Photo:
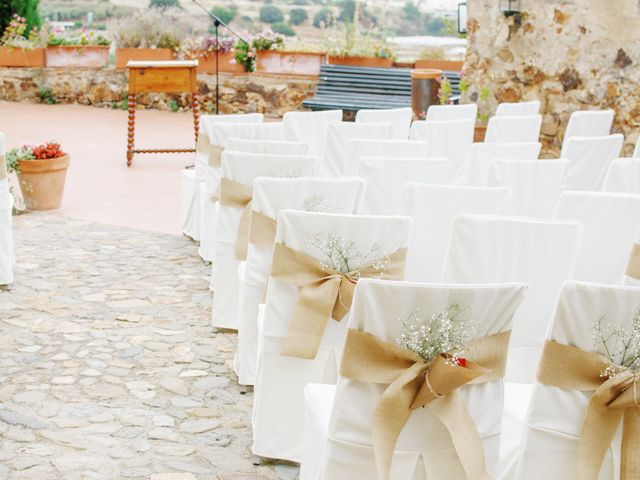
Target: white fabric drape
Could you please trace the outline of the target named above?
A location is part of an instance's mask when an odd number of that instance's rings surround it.
[[[581,224],[573,222],[546,221],[512,217],[464,215],[455,218],[443,281],[453,283],[484,283],[521,282],[529,285],[529,294],[516,315],[512,331],[506,380],[524,383],[532,383],[553,307],[562,282],[571,277],[576,264],[582,231]]]
[[[617,158],[612,161],[608,169],[604,182],[603,190],[607,191],[640,194],[640,158]]]
[[[586,190],[597,191],[603,188],[605,177],[612,160],[619,157],[624,138],[620,133],[608,136],[596,137],[570,137],[564,146],[562,158],[566,158],[570,161],[566,182],[566,188],[572,190]]]
[[[566,158],[565,151],[566,145],[570,138],[575,137],[594,137],[609,136],[614,116],[614,110],[591,110],[589,111],[577,111],[572,113],[568,121],[564,134],[561,154],[561,158]]]
[[[450,182],[459,184],[466,183],[466,177],[471,147],[473,143],[475,122],[471,120],[467,120],[425,121],[417,121],[412,124],[410,136],[410,140],[422,140],[428,142],[428,156],[433,157],[447,157],[450,162]]]
[[[310,385],[307,390],[305,437],[300,480],[332,480],[336,479],[365,480],[378,479],[372,447],[371,427],[374,408],[387,385],[368,384],[340,378],[333,399],[328,388],[323,391],[315,385]],[[402,333],[402,320],[419,308],[422,315],[428,317],[453,304],[468,307],[469,315],[477,329],[475,336],[481,337],[509,330],[513,316],[525,296],[526,286],[517,284],[484,286],[431,285],[365,279],[357,287],[349,327],[369,333],[394,344]],[[398,439],[392,461],[390,480],[436,479],[465,480],[466,476],[451,442],[449,433],[427,406],[413,411]],[[476,424],[483,443],[485,456],[490,474],[497,472],[498,449],[501,425],[503,381],[499,380],[491,383],[463,386],[458,391]]]
[[[303,178],[289,179],[269,177],[260,177],[255,180],[252,210],[273,219],[274,223],[280,210],[287,209],[333,213],[356,214],[360,209],[366,187],[364,180],[355,177],[333,178]],[[257,359],[258,329],[257,321],[259,304],[263,302],[271,265],[273,246],[268,248],[250,243],[248,247],[247,258],[239,277],[240,282],[238,343],[235,364],[235,369],[241,385],[254,385]]]
[[[243,209],[224,205],[218,203],[218,214],[215,229],[215,236],[216,246],[212,277],[214,282],[213,289],[215,293],[213,301],[212,322],[213,327],[218,328],[238,329],[238,277],[237,272],[240,261],[235,257],[235,245]],[[222,177],[252,187],[254,179],[261,176],[272,177],[290,177],[312,176],[316,167],[316,160],[313,156],[293,155],[277,155],[255,154],[242,152],[224,151],[222,158]]]
[[[409,131],[413,115],[413,110],[408,106],[407,108],[385,109],[370,110],[362,109],[357,112],[355,119],[356,123],[388,123],[392,125],[392,134],[391,138],[399,140],[407,140],[409,136]]]
[[[249,139],[232,137],[226,141],[226,149],[234,151],[238,151],[250,153],[275,154],[297,154],[301,155],[308,154],[309,146],[306,142],[297,142],[278,140],[253,140]]]
[[[495,116],[501,117],[504,116],[509,117],[539,115],[541,101],[535,100],[534,101],[510,103],[500,103],[497,107]]]
[[[335,383],[348,321],[346,317],[340,322],[329,320],[316,357],[310,360],[280,355],[283,341],[287,334],[293,308],[298,296],[299,288],[271,277],[268,283],[264,316],[259,322],[261,328],[252,422],[253,428],[253,451],[256,455],[299,462],[302,456],[304,387],[308,383]],[[321,262],[328,262],[326,256],[313,243],[317,236],[337,235],[341,241],[354,243],[357,249],[364,253],[374,251],[387,255],[407,246],[412,222],[410,218],[399,216],[367,216],[314,213],[285,210],[279,212],[276,240],[291,248],[316,258]]]
[[[636,232],[640,226],[640,195],[602,192],[584,192],[568,191],[561,194],[554,215],[554,219],[579,221],[584,229],[575,271],[571,279],[583,281],[620,284],[623,280],[629,254]]]
[[[515,143],[538,142],[540,134],[542,119],[542,115],[534,115],[530,116],[495,116],[489,119],[484,142],[507,143]]]
[[[509,214],[513,215],[540,218],[551,218],[560,195],[563,190],[568,164],[568,160],[494,160],[489,163],[487,186],[507,186],[512,188],[512,199]]]
[[[423,141],[397,140],[363,139],[350,139],[347,143],[345,175],[355,175],[358,167],[358,161],[361,157],[368,156],[377,156],[390,158],[405,157],[418,157],[427,158],[428,154],[428,143]]]
[[[481,186],[486,186],[487,174],[490,161],[495,160],[534,160],[538,158],[541,148],[540,142],[520,143],[499,143],[484,142],[480,143],[473,143],[470,156],[468,181],[470,185]]]
[[[442,121],[465,120],[470,120],[475,124],[477,116],[477,104],[473,103],[468,104],[456,105],[433,105],[428,108],[426,119],[428,121]]]
[[[309,154],[314,156],[319,160],[324,158],[327,132],[329,124],[341,121],[343,114],[342,110],[329,110],[331,111],[309,112],[299,112],[295,111],[285,113],[283,117],[284,135],[286,140],[291,141],[305,142],[309,144]]]
[[[402,190],[401,213],[410,216],[415,220],[407,260],[406,279],[410,281],[431,282],[439,282],[442,277],[454,219],[460,213],[501,215],[507,213],[511,199],[511,192],[509,188],[464,187],[458,186],[443,186],[409,183]]]

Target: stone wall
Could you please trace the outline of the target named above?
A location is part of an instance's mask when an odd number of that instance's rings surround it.
[[[610,108],[616,111],[613,131],[625,134],[625,154],[629,155],[640,131],[640,15],[639,0],[521,0],[523,13],[520,26],[513,18],[502,15],[497,0],[469,0],[468,5],[468,46],[464,75],[471,86],[467,95],[474,101],[484,86],[484,93],[490,92],[488,109],[492,110],[497,102],[539,99],[542,103],[543,122],[542,138],[546,156],[557,155],[570,112],[583,109]]]
[[[42,102],[49,98],[59,103],[75,103],[116,108],[126,108],[126,100],[128,87],[128,78],[126,72],[109,68],[99,69],[81,68],[67,69],[45,68],[0,68],[0,100]],[[221,113],[246,112],[262,112],[277,118],[288,111],[301,109],[303,100],[314,95],[318,78],[304,77],[278,76],[254,73],[238,75],[220,74]],[[187,108],[189,104],[189,96],[185,94],[142,94],[137,99],[137,103],[143,107],[165,109]],[[198,74],[199,93],[203,112],[215,112],[215,75]]]

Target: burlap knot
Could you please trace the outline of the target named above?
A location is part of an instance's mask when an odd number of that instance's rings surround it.
[[[269,249],[273,247],[275,239],[276,226],[277,224],[276,220],[257,211],[253,210],[251,213],[251,218],[249,234],[249,243],[265,249]]]
[[[577,451],[577,478],[581,480],[598,480],[602,463],[620,422],[623,421],[623,429],[620,474],[620,480],[636,480],[640,478],[640,418],[639,389],[640,373],[627,369],[610,378],[603,377],[603,372],[611,365],[602,355],[552,341],[547,341],[544,350],[538,374],[538,380],[543,384],[570,390],[593,391],[583,424]]]
[[[208,161],[209,166],[216,168],[220,168],[221,166],[222,153],[224,152],[225,148],[219,145],[211,144],[209,148],[209,152]]]
[[[243,209],[237,232],[235,247],[235,257],[240,260],[246,259],[248,237],[249,233],[251,207],[253,191],[252,187],[229,179],[223,176],[220,183],[219,200],[221,205],[227,206],[240,209]]]
[[[4,155],[0,155],[0,180],[6,179],[8,176],[7,168],[6,164],[5,157]]]
[[[400,249],[388,256],[389,260],[382,272],[369,265],[352,272],[343,273],[330,268],[323,268],[318,260],[313,257],[290,248],[281,243],[276,243],[273,258],[271,276],[279,280],[300,287],[299,293],[281,355],[310,359],[315,358],[325,329],[330,317],[340,322],[350,309],[356,284],[359,278],[372,277],[391,279],[403,279],[407,248]]]
[[[398,437],[414,409],[427,406],[449,431],[451,440],[469,480],[489,480],[482,442],[474,421],[456,390],[464,385],[491,382],[504,377],[510,333],[504,332],[474,340],[469,346],[468,351],[475,361],[466,360],[466,366],[458,366],[442,355],[429,363],[412,351],[363,332],[349,329],[340,370],[341,376],[355,381],[388,385],[381,396],[374,410],[372,424],[372,436],[374,452],[379,478],[385,480],[389,478],[393,454]]]
[[[629,258],[626,271],[626,275],[637,280],[640,280],[640,244],[634,244]]]

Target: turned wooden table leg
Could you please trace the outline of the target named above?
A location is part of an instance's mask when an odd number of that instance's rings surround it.
[[[198,99],[198,95],[194,93],[192,96],[192,106],[194,118],[195,140],[197,146],[199,130],[200,105]]]
[[[133,153],[134,147],[135,121],[136,97],[133,93],[128,96],[128,132],[127,155],[127,166],[130,167],[132,163],[134,152]]]

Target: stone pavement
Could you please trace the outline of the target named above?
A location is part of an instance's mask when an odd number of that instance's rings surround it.
[[[39,480],[147,479],[156,480],[220,480],[297,479],[297,467],[286,464],[252,465],[250,422],[252,394],[241,395],[231,368],[236,337],[229,333],[213,334],[210,325],[211,294],[208,290],[208,269],[198,258],[194,243],[182,237],[142,231],[35,213],[14,218],[17,264],[15,283],[11,291],[0,291],[0,480],[28,479]]]

